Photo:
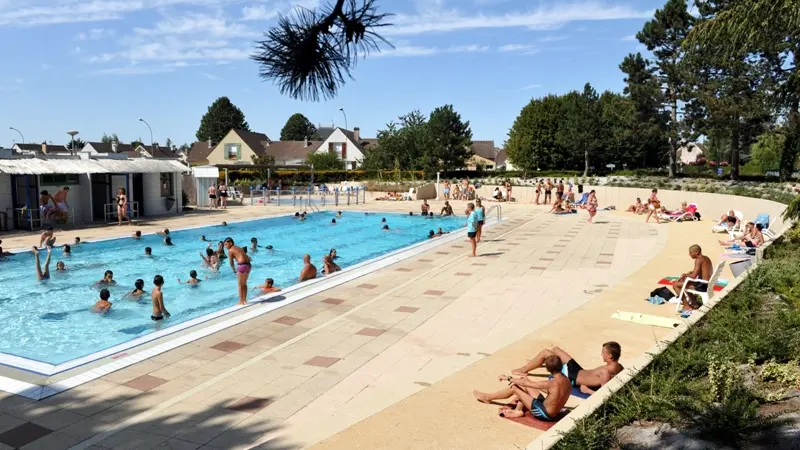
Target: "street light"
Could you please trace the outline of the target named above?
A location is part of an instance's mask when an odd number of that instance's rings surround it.
[[[17,132],[21,137],[22,141],[21,143],[24,144],[25,142],[24,136],[23,135],[20,130],[17,129],[13,127],[9,127],[9,129]]]
[[[347,118],[346,114],[343,108],[339,108],[339,111],[341,111],[344,117],[345,123],[345,127],[346,131],[348,129]]]
[[[71,151],[74,155],[75,151],[75,142],[74,137],[79,134],[79,132],[75,130],[71,130],[67,131],[67,134],[71,136]]]
[[[154,144],[152,128],[150,127],[149,123],[142,118],[137,119],[141,122],[143,122],[148,128],[150,132],[151,142],[151,152],[154,152]]]

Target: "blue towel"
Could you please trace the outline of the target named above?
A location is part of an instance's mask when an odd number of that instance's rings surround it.
[[[666,301],[665,299],[659,296],[652,296],[646,300],[650,303],[656,305],[661,305],[667,302]]]

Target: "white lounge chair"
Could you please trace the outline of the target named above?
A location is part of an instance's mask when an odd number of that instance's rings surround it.
[[[720,276],[727,261],[721,261],[716,267],[712,275],[708,281],[700,279],[687,278],[684,282],[679,296],[678,297],[678,303],[676,307],[676,311],[680,311],[682,307],[681,299],[684,298],[685,293],[690,293],[699,296],[704,304],[710,300],[714,296],[716,283]],[[687,289],[687,284],[691,282],[695,284],[705,284],[707,287],[706,292],[703,292],[691,289]]]
[[[697,204],[687,204],[687,210],[681,213],[675,214],[671,214],[659,213],[659,219],[664,220],[676,222],[686,220],[696,221],[698,220],[695,214],[697,211]]]
[[[410,188],[408,193],[404,193],[402,197],[402,200],[406,200],[413,201],[414,199],[415,191],[414,187]]]
[[[766,239],[774,240],[778,235],[774,230],[773,232],[772,228],[776,219],[774,216],[770,222],[768,227],[762,230],[762,233]]]

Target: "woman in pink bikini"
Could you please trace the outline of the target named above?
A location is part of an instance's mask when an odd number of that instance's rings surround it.
[[[593,223],[593,218],[596,214],[598,206],[598,202],[595,190],[592,190],[589,194],[587,201],[587,210],[589,214],[589,218],[588,223]]]

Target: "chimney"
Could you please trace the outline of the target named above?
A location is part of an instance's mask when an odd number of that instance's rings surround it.
[[[112,153],[117,153],[118,151],[118,143],[116,139],[111,142],[111,147]]]
[[[354,127],[353,131],[354,135],[354,138],[356,142],[356,144],[360,144],[360,128],[358,127]]]
[[[308,137],[306,136],[305,135],[304,142],[304,147],[308,147],[309,145],[308,141]]]
[[[47,152],[47,143],[45,142],[44,141],[41,145],[41,152],[44,154],[48,153]]]
[[[208,139],[207,144],[209,149],[211,149],[213,147],[212,144],[212,140],[210,139]]]

